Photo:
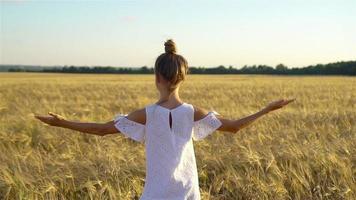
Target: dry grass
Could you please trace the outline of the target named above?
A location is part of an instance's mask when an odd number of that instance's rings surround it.
[[[282,110],[269,114],[235,135],[221,132],[216,132],[204,140],[195,144],[202,199],[356,199],[356,78],[340,77],[246,76],[235,75],[229,76],[206,76],[190,75],[182,87],[180,94],[184,101],[209,109],[213,109],[227,117],[239,118],[257,111],[269,102],[280,97],[296,97],[297,101]],[[0,78],[0,193],[1,199],[137,199],[143,190],[145,170],[144,146],[124,137],[120,134],[100,137],[43,125],[33,119],[32,113],[56,112],[74,120],[95,121],[109,121],[118,113],[126,113],[156,101],[158,94],[155,88],[153,75],[84,75],[1,73]]]

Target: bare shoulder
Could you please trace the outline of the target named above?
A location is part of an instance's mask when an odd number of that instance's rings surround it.
[[[197,121],[204,118],[209,112],[209,111],[203,108],[198,106],[192,105],[194,109],[194,121]]]
[[[127,118],[132,121],[134,121],[138,123],[143,124],[143,125],[146,124],[146,108],[141,108],[136,110],[135,110],[128,114]]]

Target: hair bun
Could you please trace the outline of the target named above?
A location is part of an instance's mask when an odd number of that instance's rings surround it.
[[[165,52],[167,53],[171,53],[175,54],[176,52],[176,45],[172,39],[167,40],[164,44],[165,48]]]

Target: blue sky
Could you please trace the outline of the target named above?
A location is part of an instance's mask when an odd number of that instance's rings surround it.
[[[52,1],[0,0],[0,64],[72,65],[153,66],[156,57],[164,51],[163,43],[168,38],[172,38],[177,42],[178,53],[182,55],[187,59],[190,66],[202,66],[211,67],[221,65],[240,67],[244,65],[263,64],[274,66],[279,63],[294,67],[345,60],[356,60],[356,0],[275,0],[195,1],[144,0],[120,1],[99,0],[93,1],[66,0]]]

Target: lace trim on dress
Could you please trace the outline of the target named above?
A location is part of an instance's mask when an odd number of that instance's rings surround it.
[[[194,122],[193,133],[193,140],[200,140],[204,138],[212,133],[222,125],[222,122],[215,116],[220,114],[214,111],[211,111],[203,118],[199,120]]]
[[[145,138],[145,125],[139,123],[128,119],[127,116],[129,115],[125,114],[125,115],[120,114],[116,116],[114,120],[115,124],[114,124],[117,129],[127,137],[139,142],[144,142]]]

